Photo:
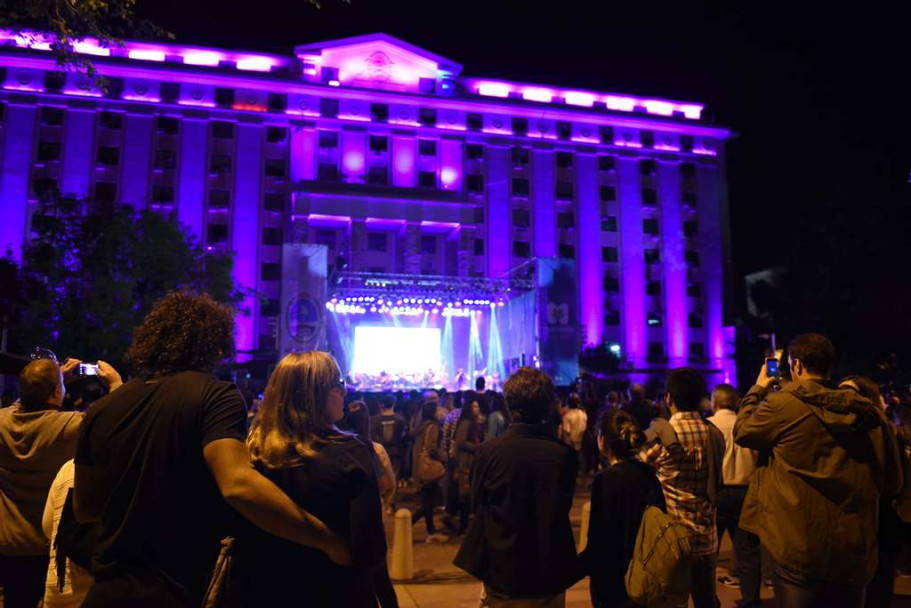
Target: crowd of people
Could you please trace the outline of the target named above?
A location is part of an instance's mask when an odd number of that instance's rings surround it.
[[[834,381],[835,350],[825,337],[807,333],[791,341],[777,378],[764,367],[743,398],[732,385],[718,385],[709,393],[703,374],[690,368],[670,370],[658,402],[647,399],[642,386],[599,394],[592,384],[560,389],[539,369],[520,368],[495,392],[479,377],[473,390],[360,393],[349,390],[334,358],[323,352],[290,353],[278,363],[254,409],[248,407],[236,386],[213,375],[217,365],[233,353],[233,312],[204,295],[173,292],[157,303],[135,334],[127,357],[136,374],[125,382],[107,362],[98,362],[98,377],[107,392],[84,411],[63,411],[67,382],[79,360],[35,359],[20,372],[18,401],[0,410],[0,582],[5,606],[187,606],[200,604],[250,606],[398,606],[387,568],[383,511],[392,512],[401,495],[418,495],[412,524],[425,526],[427,543],[462,537],[454,563],[480,581],[479,606],[562,607],[568,587],[588,576],[593,607],[633,606],[625,582],[646,509],[656,507],[688,530],[685,585],[662,598],[661,606],[717,607],[717,557],[722,534],[731,535],[737,567],[722,582],[740,587],[744,606],[759,606],[763,579],[770,577],[779,606],[889,606],[911,502],[905,483],[911,426],[904,405],[883,397],[875,382],[856,375]],[[578,488],[591,488],[591,509],[585,549],[578,553],[569,515]]]

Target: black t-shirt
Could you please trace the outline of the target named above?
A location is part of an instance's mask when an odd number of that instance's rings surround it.
[[[157,589],[175,597],[176,603],[198,604],[217,557],[220,539],[230,531],[237,514],[225,503],[203,458],[203,446],[221,438],[246,439],[246,408],[236,386],[199,372],[181,372],[154,382],[134,379],[90,407],[83,424],[76,455],[76,465],[91,467],[98,486],[93,493],[104,502],[99,543],[93,559],[93,572],[100,587],[108,580],[121,596],[133,597],[130,585],[135,581],[136,595],[143,595],[138,589]]]

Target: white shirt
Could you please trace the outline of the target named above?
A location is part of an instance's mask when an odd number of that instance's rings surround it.
[[[74,461],[71,459],[62,466],[52,484],[42,517],[42,528],[50,543],[50,555],[44,600],[44,608],[75,608],[81,606],[89,589],[93,583],[93,578],[90,573],[70,560],[66,560],[64,585],[62,592],[58,587],[55,539],[68,490],[74,486]]]
[[[725,450],[722,467],[723,483],[727,486],[745,486],[749,484],[751,476],[756,467],[756,453],[752,450],[736,445],[733,440],[733,431],[737,418],[737,413],[728,409],[721,409],[708,419],[724,434],[725,444]]]
[[[571,446],[578,450],[581,448],[583,436],[587,426],[587,416],[585,411],[581,409],[570,409],[563,416],[562,424],[563,436]]]

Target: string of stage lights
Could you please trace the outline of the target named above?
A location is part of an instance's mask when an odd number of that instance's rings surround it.
[[[468,298],[450,301],[446,301],[435,298],[386,298],[370,296],[350,296],[341,298],[333,298],[326,303],[327,310],[340,314],[363,315],[369,312],[375,314],[388,314],[394,316],[418,316],[426,314],[439,315],[446,317],[469,317],[471,313],[480,314],[486,309],[492,309],[505,306],[505,301],[501,299],[494,300],[482,298],[478,299]]]

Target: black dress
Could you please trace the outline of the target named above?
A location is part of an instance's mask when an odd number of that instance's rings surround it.
[[[590,589],[592,604],[595,608],[608,608],[632,606],[625,590],[624,579],[633,552],[635,541],[644,510],[649,504],[665,508],[663,493],[660,483],[652,469],[644,463],[634,460],[629,460],[616,463],[596,476],[593,483],[591,497],[591,511],[587,545],[581,557],[591,581]]]
[[[323,552],[286,541],[257,529],[248,529],[238,540],[234,563],[237,576],[242,579],[240,592],[245,606],[300,606],[377,607],[378,598],[384,595],[382,581],[385,575],[387,550],[373,448],[355,436],[338,435],[314,457],[297,466],[271,471],[261,471],[303,508],[326,524],[333,532],[349,542],[354,564],[349,567],[336,566]],[[390,605],[388,598],[383,598],[382,606],[394,605],[394,596]]]

